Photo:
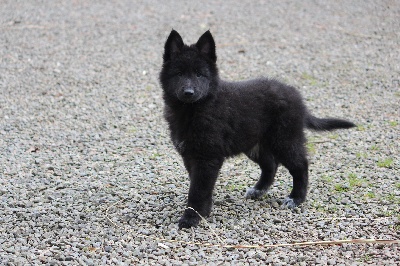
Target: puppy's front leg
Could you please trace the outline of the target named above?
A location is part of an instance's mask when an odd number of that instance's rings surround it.
[[[190,178],[190,185],[187,206],[192,208],[198,212],[201,216],[205,217],[210,214],[212,206],[212,195],[214,187],[218,174],[223,162],[223,159],[194,159],[184,158],[185,164],[188,169]],[[188,228],[198,225],[201,219],[197,213],[190,209],[186,209],[183,215],[179,221],[179,228]]]

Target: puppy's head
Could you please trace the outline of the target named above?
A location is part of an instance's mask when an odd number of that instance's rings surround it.
[[[163,66],[160,75],[160,81],[163,88],[165,97],[177,100],[184,103],[194,103],[213,95],[218,77],[218,71],[216,65],[216,56],[214,39],[209,31],[205,32],[196,43],[189,46],[184,44],[182,39],[177,31],[172,30],[165,44],[163,59]]]

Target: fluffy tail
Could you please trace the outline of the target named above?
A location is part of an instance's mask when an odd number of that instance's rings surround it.
[[[340,119],[330,118],[318,118],[314,116],[310,115],[308,115],[305,122],[306,127],[313,130],[321,131],[325,130],[328,131],[341,128],[344,129],[353,127],[357,126],[355,124],[349,121]]]

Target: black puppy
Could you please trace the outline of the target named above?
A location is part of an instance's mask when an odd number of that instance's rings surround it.
[[[220,169],[225,158],[244,153],[261,167],[261,177],[254,187],[247,191],[246,198],[260,198],[266,192],[273,182],[278,165],[282,164],[288,169],[293,178],[293,188],[289,196],[285,199],[284,204],[292,208],[305,201],[308,187],[308,164],[305,146],[304,128],[316,130],[329,130],[354,127],[355,125],[349,121],[329,118],[320,119],[313,116],[307,110],[299,93],[295,88],[270,79],[264,78],[238,82],[221,81],[218,74],[214,39],[209,31],[205,32],[194,45],[187,46],[178,33],[173,29],[166,42],[160,79],[165,103],[165,117],[169,125],[172,141],[182,157],[190,178],[190,186],[187,206],[193,208],[202,216],[207,216],[211,213],[213,189]],[[193,210],[187,208],[179,222],[179,228],[187,228],[198,225],[200,218]]]

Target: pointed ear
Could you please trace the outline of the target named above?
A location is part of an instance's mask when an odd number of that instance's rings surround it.
[[[195,46],[196,46],[201,53],[205,55],[209,58],[215,63],[217,58],[215,48],[215,43],[210,31],[207,31],[200,37]]]
[[[171,60],[174,55],[174,54],[179,53],[184,45],[183,41],[181,37],[177,31],[173,30],[172,30],[165,44],[164,51],[163,59],[166,61]]]

